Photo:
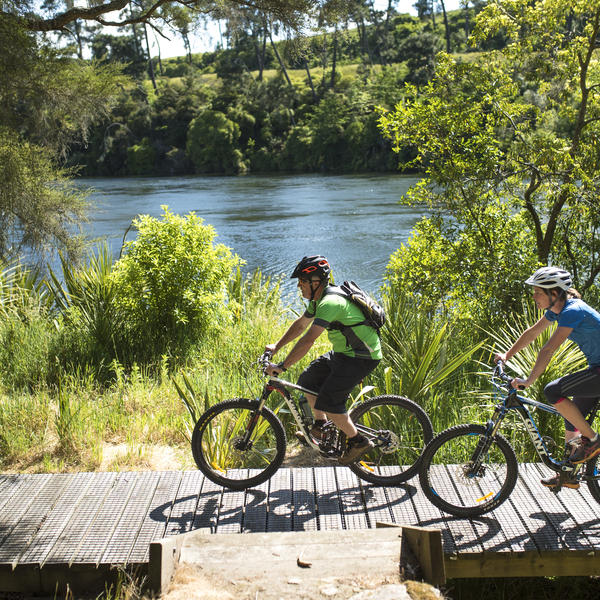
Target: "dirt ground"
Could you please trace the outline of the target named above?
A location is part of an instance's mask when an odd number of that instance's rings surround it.
[[[443,597],[439,590],[427,584],[410,581],[401,583],[398,578],[380,578],[376,574],[366,577],[347,576],[336,578],[319,578],[317,574],[310,582],[291,577],[286,580],[273,579],[257,582],[242,578],[235,578],[235,574],[226,574],[224,569],[224,577],[215,580],[206,576],[200,567],[189,565],[182,565],[176,572],[169,591],[161,596],[162,600],[188,600],[192,599],[213,600],[286,600],[290,599],[323,600],[439,600]]]

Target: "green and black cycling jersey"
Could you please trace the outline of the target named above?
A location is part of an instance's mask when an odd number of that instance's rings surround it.
[[[304,314],[308,318],[314,318],[314,323],[327,329],[329,339],[333,347],[333,351],[353,357],[368,358],[375,360],[381,360],[382,355],[380,339],[378,333],[374,328],[364,324],[365,318],[360,308],[342,295],[331,293],[335,288],[332,286],[328,286],[319,300],[310,302]]]

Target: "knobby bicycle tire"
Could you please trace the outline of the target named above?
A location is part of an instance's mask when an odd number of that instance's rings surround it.
[[[286,442],[285,431],[279,419],[272,410],[264,406],[254,427],[250,445],[244,449],[239,446],[242,437],[251,419],[256,417],[259,401],[238,398],[220,402],[208,409],[199,419],[193,431],[191,445],[194,459],[199,470],[209,479],[219,485],[236,490],[253,487],[269,479],[281,465],[285,456]]]
[[[352,421],[359,426],[363,426],[374,432],[374,448],[361,457],[360,461],[349,465],[350,469],[361,479],[379,485],[397,485],[413,477],[417,472],[420,458],[425,447],[433,437],[433,430],[431,422],[427,414],[419,405],[405,397],[390,395],[382,395],[367,400],[354,407],[350,414]]]
[[[586,463],[586,475],[592,477],[600,475],[600,465],[598,465],[598,461],[600,458],[597,457]],[[600,504],[600,481],[596,479],[597,480],[588,480],[587,482],[588,488],[593,498]]]
[[[486,427],[472,424],[454,426],[438,434],[427,447],[423,454],[419,471],[419,481],[425,495],[435,506],[450,514],[461,517],[472,517],[486,513],[496,508],[509,497],[516,484],[518,472],[518,462],[513,448],[502,435],[497,434],[490,441],[479,470],[474,474],[470,469],[470,462],[482,436],[486,435]]]

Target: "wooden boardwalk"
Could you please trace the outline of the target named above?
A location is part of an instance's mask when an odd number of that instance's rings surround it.
[[[600,508],[583,484],[579,491],[565,490],[556,496],[540,485],[539,478],[547,475],[542,466],[521,464],[518,484],[509,500],[493,512],[474,520],[459,519],[443,514],[425,499],[415,479],[401,487],[379,488],[359,481],[347,467],[281,468],[271,480],[254,489],[238,492],[224,489],[207,480],[198,471],[139,472],[20,475],[0,475],[0,590],[18,589],[23,582],[43,588],[45,580],[61,579],[59,568],[75,573],[88,569],[103,570],[115,565],[144,565],[148,563],[150,541],[208,527],[214,533],[272,532],[374,528],[377,522],[431,527],[442,531],[447,577],[501,576],[507,567],[512,576],[528,574],[549,575],[600,575]]]

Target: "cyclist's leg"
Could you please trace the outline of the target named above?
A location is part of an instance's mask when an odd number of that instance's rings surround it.
[[[330,351],[320,356],[311,362],[307,368],[301,373],[298,379],[298,385],[311,390],[319,391],[331,372],[331,355],[334,354]],[[317,396],[310,394],[305,395],[313,411],[313,415],[316,421],[324,420],[328,417],[325,412],[315,408]]]
[[[544,389],[544,393],[549,403],[554,405],[565,420],[566,431],[565,436],[566,442],[578,435],[577,429],[584,435],[589,438],[593,437],[595,433],[586,420],[594,404],[593,399],[597,397],[600,390],[600,371],[597,367],[564,376],[548,384]],[[588,403],[582,399],[591,400],[591,405],[588,410]],[[569,396],[574,397],[574,401],[569,400]]]
[[[346,404],[349,394],[356,385],[375,369],[379,361],[375,360],[351,357],[338,353],[332,353],[330,357],[331,372],[320,388],[315,406],[316,410],[324,411],[339,429],[349,438],[355,437],[358,433],[354,424],[348,414]]]

